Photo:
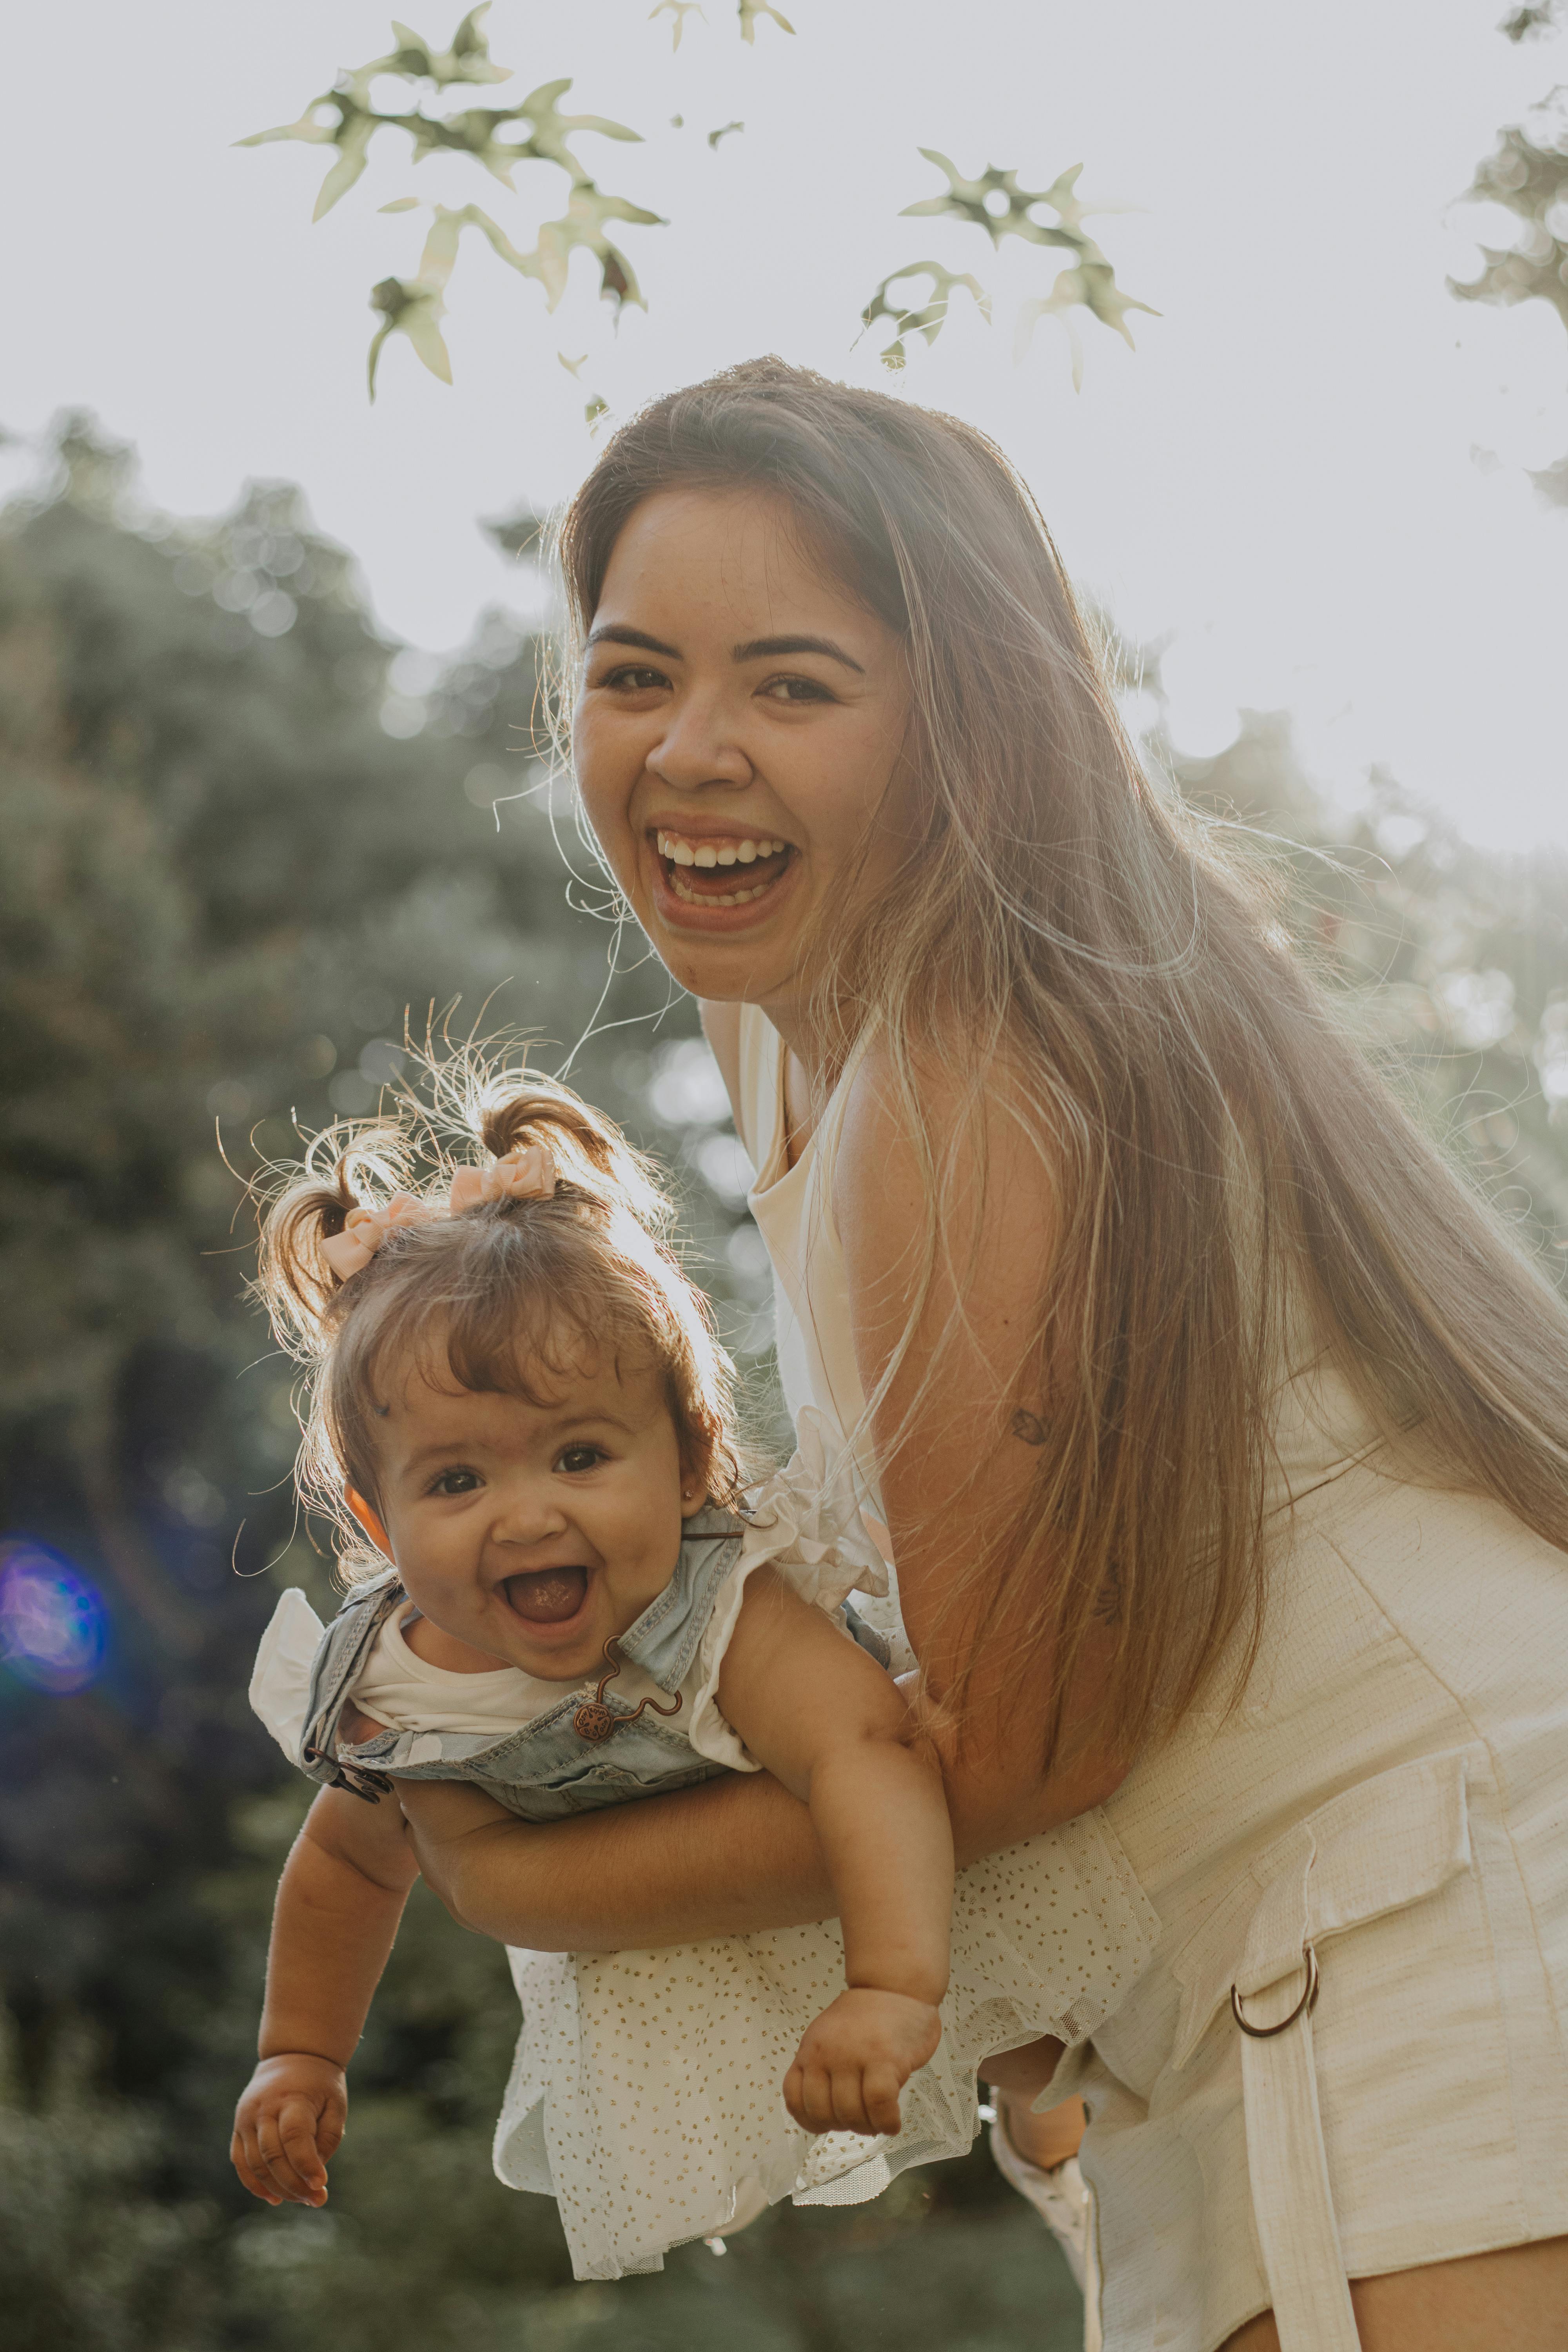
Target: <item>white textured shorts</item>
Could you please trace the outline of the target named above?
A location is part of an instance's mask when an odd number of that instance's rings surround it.
[[[1345,1790],[1267,1846],[1177,1948],[1161,1953],[1114,2020],[1067,2062],[1047,2098],[1080,2092],[1091,2114],[1081,2164],[1096,2195],[1106,2352],[1211,2352],[1250,2316],[1272,2306],[1285,2352],[1356,2352],[1346,2281],[1568,2231],[1568,2075],[1539,1920],[1506,1825],[1489,1748],[1479,1743],[1402,1764]]]

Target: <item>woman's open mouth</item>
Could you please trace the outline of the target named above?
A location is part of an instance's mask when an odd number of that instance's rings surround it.
[[[793,845],[776,837],[687,834],[658,826],[648,835],[666,893],[679,906],[701,912],[747,910],[761,907],[774,893],[796,860]]]

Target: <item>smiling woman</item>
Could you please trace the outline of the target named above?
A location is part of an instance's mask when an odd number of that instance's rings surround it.
[[[1568,1322],[1561,1301],[1382,1084],[1284,937],[1268,877],[1188,819],[1140,767],[1038,512],[996,449],[956,421],[763,360],[658,401],[609,443],[563,524],[582,795],[608,866],[671,973],[698,993],[758,1179],[752,1200],[776,1275],[780,1369],[792,1410],[836,1412],[892,1559],[961,1861],[1005,1850],[1037,1926],[993,1932],[1043,1959],[1066,1828],[1097,1840],[1082,1917],[1121,1902],[1123,1986],[1037,2009],[1074,2047],[1056,2086],[1084,2097],[1108,2347],[1306,2352],[1548,2352],[1568,2303],[1568,1890],[1557,1853],[1568,1790]],[[460,1913],[497,1932],[581,1951],[767,1928],[809,1915],[816,1861],[778,1792],[754,1782],[648,1801],[632,1835],[604,1822],[489,1836],[409,1792],[421,1861]],[[1007,2090],[1013,2176],[1030,2185],[1031,2099],[1049,2071],[1040,2051],[987,2062]],[[782,841],[777,879],[736,905],[722,850]]]

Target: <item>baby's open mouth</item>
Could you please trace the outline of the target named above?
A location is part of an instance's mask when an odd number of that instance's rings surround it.
[[[654,835],[656,850],[663,862],[667,882],[675,896],[689,904],[715,907],[736,907],[764,898],[787,870],[793,855],[792,845],[772,836],[735,837],[686,835],[661,828]]]
[[[577,1614],[585,1598],[589,1573],[584,1566],[573,1565],[518,1574],[505,1580],[501,1589],[512,1612],[528,1622],[542,1624],[561,1623]]]

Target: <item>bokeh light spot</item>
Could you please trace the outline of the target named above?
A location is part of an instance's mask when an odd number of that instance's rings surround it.
[[[0,1660],[17,1678],[37,1688],[61,1695],[79,1690],[94,1680],[103,1662],[107,1627],[103,1603],[94,1588],[65,1559],[44,1545],[23,1538],[0,1541]]]

